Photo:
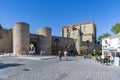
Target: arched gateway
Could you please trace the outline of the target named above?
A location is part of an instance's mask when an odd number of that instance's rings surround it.
[[[39,36],[35,34],[30,34],[30,39],[29,48],[29,52],[31,47],[32,52],[33,50],[35,55],[39,55],[40,53],[40,49],[41,51],[39,44],[40,46],[40,43]]]

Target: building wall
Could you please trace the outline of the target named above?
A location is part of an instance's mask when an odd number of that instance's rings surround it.
[[[103,57],[108,56],[115,57],[115,54],[119,52],[120,52],[120,46],[119,48],[120,42],[120,34],[116,34],[116,35],[111,36],[107,38],[102,39],[102,58],[105,58]]]
[[[55,39],[59,39],[60,41],[58,44],[58,52],[60,49],[63,53],[66,49],[66,45],[72,45],[74,47],[75,46],[74,41],[72,38],[68,38],[56,36],[52,36],[52,53],[55,54],[59,54],[57,53],[56,52],[56,44]]]
[[[62,37],[64,37],[76,39],[80,41],[80,42],[79,46],[77,42],[76,43],[76,47],[78,50],[80,46],[87,46],[88,45],[86,41],[89,41],[89,45],[88,48],[89,46],[89,51],[93,51],[94,48],[95,50],[96,38],[96,27],[94,23],[92,22],[83,22],[85,23],[76,24],[65,26],[62,28]]]
[[[110,46],[116,48],[118,48],[118,43],[119,37],[117,38],[111,39],[110,42]]]
[[[62,37],[58,36],[52,36],[51,34],[52,30],[51,29],[46,27],[41,29],[38,29],[38,30],[37,34],[30,34],[30,39],[29,43],[33,43],[36,47],[36,52],[39,54],[40,51],[43,50],[44,50],[50,54],[53,53],[57,53],[55,51],[56,44],[54,40],[57,38],[60,40],[59,45],[59,50],[63,51],[62,52],[66,49],[66,45],[70,45],[74,46],[74,50],[77,50],[77,48],[79,49],[79,48],[82,44],[83,45],[86,46],[87,44],[86,43],[87,39],[89,42],[89,46],[91,47],[88,47],[92,50],[94,47],[96,35],[96,30],[95,26],[93,22],[86,22],[84,23],[77,24],[66,26],[65,25],[62,29]],[[0,53],[9,52],[13,52],[13,36],[12,32],[13,33],[12,29],[8,30],[9,29],[0,29],[0,32],[2,36],[2,39],[0,36]],[[80,46],[77,44],[77,40],[75,43],[75,39],[79,40],[78,42],[80,41]],[[76,45],[78,46],[79,46],[79,47],[77,47],[76,49]],[[80,34],[82,31],[82,35]],[[52,49],[52,52],[51,51]]]
[[[29,28],[29,24],[22,22],[16,22],[13,27],[13,54],[17,56],[18,55],[27,55],[29,52],[29,40],[30,42],[29,33],[30,35]]]
[[[41,41],[40,43],[40,36],[36,34],[30,34],[30,44],[33,44],[35,48],[35,52],[36,54],[40,54],[40,49],[41,51],[40,45]]]
[[[86,22],[84,23],[76,24],[65,26],[62,28],[62,37],[76,38],[74,37],[76,37],[78,33],[77,34],[77,30],[81,30],[83,39],[82,40],[82,41],[86,41],[89,40],[91,42],[95,43],[96,39],[96,27],[94,23],[92,22]]]
[[[110,46],[110,38],[105,38],[107,39],[102,40],[102,58],[105,58],[103,57],[108,56],[109,52],[109,50],[103,50],[110,47],[109,44]]]
[[[110,40],[111,39],[107,38],[103,40],[102,41],[102,48],[106,48],[109,47],[110,41]]]
[[[95,24],[91,22],[92,23],[88,23],[84,24],[86,23],[82,24],[81,23],[82,34],[83,32],[83,37],[82,41],[87,41],[87,40],[93,43],[95,43],[96,39],[96,29]]]
[[[11,29],[0,29],[0,35],[1,33],[0,42],[0,53],[12,53],[13,51],[13,30]],[[33,42],[37,44],[37,53],[41,52],[40,51],[40,49],[39,44],[40,46],[39,42],[40,44],[39,37],[37,34],[30,34],[30,44],[32,42],[33,44]]]
[[[51,45],[52,41],[52,34],[51,36],[52,32],[51,28],[47,27],[44,27],[39,29],[38,28],[37,33],[40,37],[40,42],[41,40],[40,46],[42,51],[44,51],[48,54],[51,54],[51,49],[52,43]]]
[[[89,40],[89,42],[93,42],[93,36],[91,35],[83,35],[82,40],[83,41]]]
[[[13,39],[12,33],[12,29],[0,29],[1,36],[0,41],[0,53],[7,53],[5,52],[10,53],[13,51],[13,43],[12,39],[13,41],[12,37]]]

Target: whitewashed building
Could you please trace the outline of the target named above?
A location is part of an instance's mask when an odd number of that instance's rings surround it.
[[[119,56],[120,50],[120,33],[117,34],[113,36],[112,36],[102,39],[102,58],[104,58],[106,56],[110,56],[111,60],[112,60],[116,57],[114,56]]]

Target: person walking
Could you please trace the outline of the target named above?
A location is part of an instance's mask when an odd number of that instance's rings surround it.
[[[43,55],[43,51],[41,49],[40,54],[40,56]]]
[[[68,60],[67,54],[69,53],[65,50],[64,53],[65,60]]]
[[[59,53],[59,60],[62,60],[62,52],[61,51],[57,52]]]

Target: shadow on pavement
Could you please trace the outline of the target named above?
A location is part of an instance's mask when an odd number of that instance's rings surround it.
[[[5,63],[0,63],[0,69],[9,68],[7,67],[12,67],[21,66],[25,64],[19,64],[13,63],[3,64]]]
[[[76,59],[66,59],[68,60],[63,59],[59,61],[76,61]]]

